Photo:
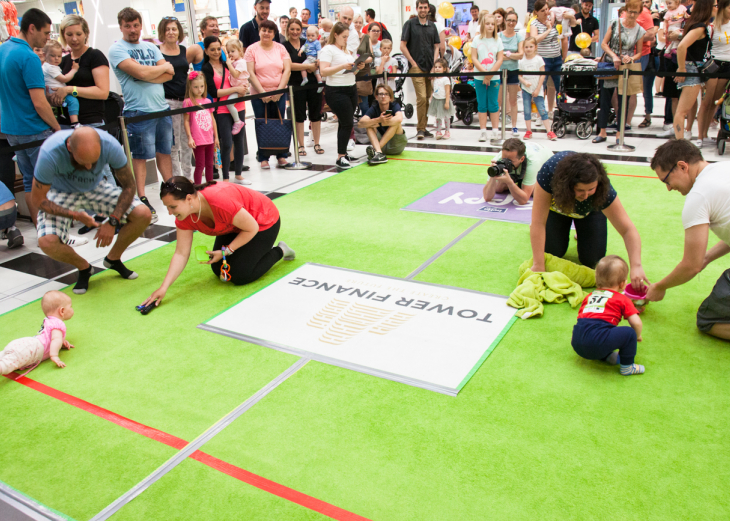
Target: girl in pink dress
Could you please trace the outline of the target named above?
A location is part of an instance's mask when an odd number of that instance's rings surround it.
[[[193,71],[188,76],[186,91],[186,98],[183,103],[183,107],[202,107],[197,112],[184,113],[184,124],[188,139],[189,146],[194,152],[196,164],[194,174],[195,184],[201,184],[203,169],[205,168],[206,181],[213,181],[215,148],[220,148],[217,129],[215,120],[212,116],[213,109],[203,108],[212,102],[207,97],[206,81],[203,74]]]

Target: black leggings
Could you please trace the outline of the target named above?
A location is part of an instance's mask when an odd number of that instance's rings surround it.
[[[229,274],[234,285],[242,285],[254,282],[270,270],[277,262],[283,258],[283,250],[279,247],[273,247],[280,228],[280,218],[271,228],[257,233],[248,243],[236,250],[232,256],[227,256],[226,259],[230,267]],[[234,241],[239,233],[233,233],[216,237],[213,250],[220,250]],[[214,274],[219,277],[222,265],[222,261],[211,265]]]
[[[235,175],[240,176],[242,171],[244,156],[247,152],[246,133],[244,127],[235,137],[232,133],[233,119],[229,113],[215,114],[219,138],[222,170],[222,175],[223,179],[229,179],[230,161],[230,156],[231,148],[234,147],[234,165]],[[239,116],[241,121],[245,121],[245,111],[239,111]],[[235,110],[231,104],[231,109]]]
[[[601,85],[600,94],[600,108],[598,122],[598,129],[607,129],[609,117],[612,107],[612,100],[614,92],[618,88],[607,88]],[[620,113],[622,105],[623,95],[618,95],[618,107],[619,111],[616,115],[616,126],[620,126]],[[630,121],[626,121],[625,124],[630,126]]]
[[[563,257],[567,251],[569,244],[572,223],[574,222],[578,239],[577,247],[579,260],[583,265],[594,268],[600,259],[606,255],[607,241],[607,220],[605,215],[599,211],[592,212],[582,219],[575,219],[551,210],[546,223],[546,229],[545,252],[558,257]]]
[[[14,194],[15,172],[15,164],[12,159],[14,155],[14,152],[0,153],[0,182],[6,185],[10,192]],[[0,139],[0,148],[5,148],[10,146],[8,141],[5,139]]]
[[[338,121],[337,146],[339,155],[346,155],[347,151],[347,145],[354,126],[354,121],[353,121],[355,110],[358,105],[358,97],[355,85],[349,86],[332,87],[328,85],[325,89],[325,98],[328,105],[332,111],[337,117]]]

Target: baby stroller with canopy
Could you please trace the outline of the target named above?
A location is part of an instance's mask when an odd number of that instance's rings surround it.
[[[407,78],[403,77],[400,77],[395,79],[394,101],[398,103],[402,107],[405,117],[409,120],[413,115],[414,111],[413,104],[404,104],[404,91],[403,87]],[[396,54],[391,57],[398,62],[398,73],[406,74],[409,69],[409,63],[407,58],[402,54]]]
[[[599,104],[599,95],[598,82],[595,75],[568,75],[562,77],[560,91],[557,96],[557,105],[552,124],[552,130],[559,139],[565,136],[568,124],[576,124],[576,134],[578,138],[584,140],[590,138],[596,123]],[[562,71],[571,72],[591,71],[595,73],[597,68],[597,63],[589,59],[579,58],[566,62],[562,67]],[[574,98],[572,102],[567,99]]]

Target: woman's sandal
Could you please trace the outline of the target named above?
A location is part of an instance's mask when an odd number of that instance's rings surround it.
[[[602,143],[606,141],[607,141],[607,137],[597,136],[592,140],[592,143],[596,144],[598,143]]]
[[[651,125],[651,121],[650,117],[646,116],[645,115],[645,119],[638,125],[638,128],[646,128],[650,126]]]
[[[324,151],[320,145],[321,144],[315,144],[314,147],[314,151],[318,154],[324,154],[325,151]]]
[[[298,148],[298,152],[299,156],[305,156],[307,155],[306,150],[304,146],[299,146]]]

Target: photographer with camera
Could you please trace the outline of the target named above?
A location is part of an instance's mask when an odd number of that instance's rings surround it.
[[[517,204],[522,205],[527,203],[532,194],[539,170],[553,156],[553,152],[542,145],[532,142],[526,143],[516,138],[508,138],[504,143],[501,152],[493,158],[492,165],[488,169],[489,179],[483,189],[484,198],[486,202],[492,201],[496,193],[503,193],[509,191]]]

